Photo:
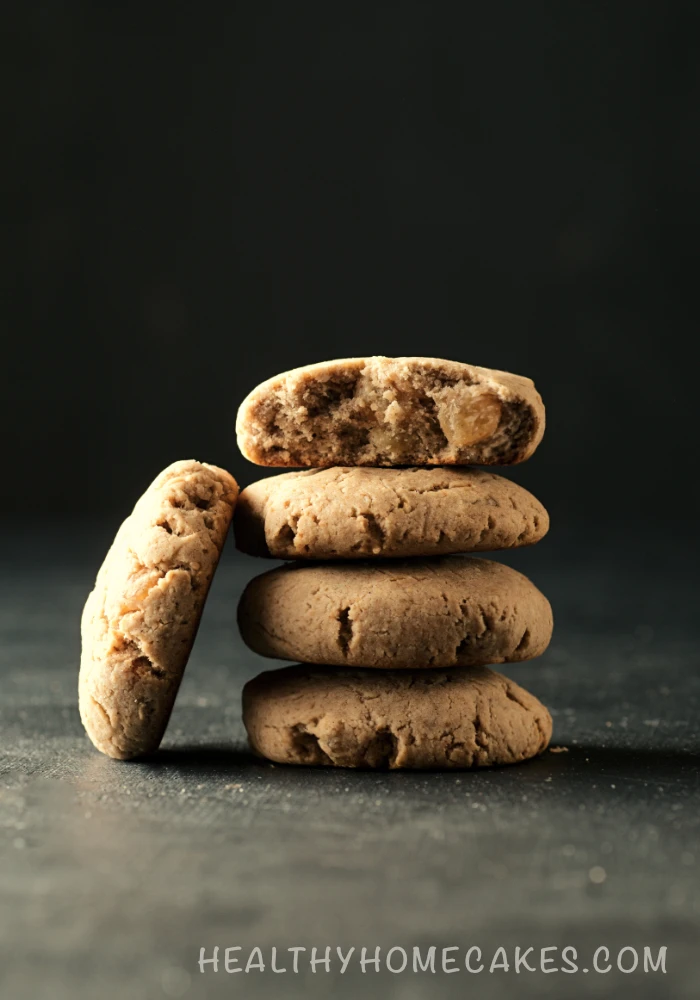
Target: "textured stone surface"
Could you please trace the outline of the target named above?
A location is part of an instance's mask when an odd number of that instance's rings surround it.
[[[503,555],[552,596],[558,621],[553,642],[540,661],[509,667],[507,672],[553,711],[556,749],[522,766],[466,772],[377,772],[274,766],[249,754],[241,720],[240,689],[271,664],[247,650],[238,637],[231,606],[260,563],[225,548],[162,748],[149,759],[123,763],[96,752],[82,730],[76,702],[80,611],[114,527],[90,528],[81,524],[36,524],[4,534],[0,594],[0,880],[0,995],[12,1000],[150,1000],[180,996],[190,1000],[225,1000],[230,997],[357,1000],[451,1000],[477,990],[483,1000],[529,999],[694,1000],[697,993],[700,875],[698,844],[700,723],[700,675],[697,669],[695,562],[686,556],[695,525],[679,525],[678,540],[659,541],[658,524],[638,524],[605,540],[605,523],[584,523],[567,535],[562,525],[547,543]],[[289,947],[375,948],[430,946],[480,947],[488,963],[500,945],[507,950],[510,972],[444,975],[420,974],[362,973],[354,961],[342,976],[335,956],[330,975],[300,963],[299,974],[276,975],[270,969],[270,948],[291,971]],[[592,953],[599,947],[669,947],[665,974],[593,973]],[[514,948],[559,948],[576,947],[585,974],[514,973]],[[243,964],[254,946],[262,947],[266,971],[235,975],[198,971],[199,948],[240,946]]]

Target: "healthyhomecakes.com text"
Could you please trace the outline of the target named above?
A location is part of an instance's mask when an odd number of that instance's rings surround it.
[[[351,970],[369,974],[385,970],[393,974],[448,974],[459,973],[478,974],[515,973],[589,973],[606,974],[615,970],[625,974],[640,973],[666,973],[667,946],[657,948],[625,946],[618,949],[611,949],[603,945],[585,953],[571,946],[497,948],[491,954],[475,945],[467,948],[456,946],[401,947],[317,947],[259,948],[245,949],[241,946],[200,948],[199,969],[201,973],[260,973],[283,974],[329,973],[344,974]]]

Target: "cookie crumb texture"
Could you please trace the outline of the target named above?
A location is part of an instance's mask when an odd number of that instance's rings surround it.
[[[109,756],[126,760],[156,750],[163,736],[198,627],[206,596],[230,525],[238,491],[236,481],[223,469],[193,461],[180,461],[166,468],[138,501],[132,513],[121,526],[97,576],[95,587],[88,597],[82,617],[82,651],[79,685],[80,716],[93,745]]]
[[[550,642],[553,625],[551,607],[542,593],[523,575],[502,564],[473,557],[457,556],[432,559],[410,559],[381,564],[374,562],[318,565],[296,564],[267,572],[249,582],[239,604],[239,624],[243,640],[260,655],[323,665],[408,669],[482,665],[527,660],[542,654]]]
[[[482,668],[467,671],[427,672],[398,671],[390,673],[354,670],[316,670],[301,665],[261,674],[246,685],[243,695],[243,719],[253,751],[278,763],[384,769],[453,769],[512,764],[532,758],[545,750],[553,733],[550,712],[532,695],[501,674]]]
[[[234,526],[237,548],[250,554],[285,559],[356,559],[366,557],[414,557],[503,549],[534,544],[545,535],[550,525],[547,511],[535,497],[517,484],[486,470],[455,468],[412,468],[400,469],[343,467],[287,473],[256,482],[242,491],[235,511]]]
[[[338,465],[485,465],[518,463],[531,456],[544,434],[545,414],[543,403],[530,378],[440,359],[374,357],[331,361],[296,369],[272,378],[254,389],[239,408],[237,427],[239,448],[248,459],[260,465],[283,467],[326,467]]]

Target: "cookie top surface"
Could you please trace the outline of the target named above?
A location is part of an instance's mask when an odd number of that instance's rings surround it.
[[[543,505],[526,490],[507,479],[487,471],[454,467],[403,468],[337,467],[329,469],[285,473],[256,482],[242,490],[233,520],[237,547],[248,554],[278,558],[316,560],[427,556],[511,548],[536,543],[549,529],[549,517]]]
[[[543,403],[530,378],[442,359],[371,357],[328,361],[282,373],[256,387],[242,403],[237,418],[238,443],[243,454],[256,464],[281,467],[326,467],[338,465],[476,465],[512,464],[529,458],[544,434],[545,414]]]
[[[128,758],[156,750],[164,731],[195,635],[208,590],[232,517],[238,488],[231,474],[219,468],[194,461],[178,461],[164,470],[140,498],[130,516],[123,522],[101,567],[82,615],[82,651],[79,686],[81,719],[96,748],[113,757]]]
[[[486,668],[446,671],[408,671],[334,670],[295,666],[261,674],[245,686],[243,697],[243,718],[253,750],[278,763],[325,765],[366,768],[461,768],[516,763],[544,751],[551,737],[552,721],[549,712],[535,697],[504,676]]]
[[[524,575],[500,563],[468,556],[321,564],[297,563],[270,571],[250,581],[239,604],[239,625],[244,642],[261,655],[324,665],[414,669],[480,665],[527,660],[541,654],[549,643],[553,627],[551,607],[545,597]]]

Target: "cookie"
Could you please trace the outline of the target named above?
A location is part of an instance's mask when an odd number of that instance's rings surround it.
[[[206,597],[231,521],[239,487],[231,475],[218,467],[183,460],[166,468],[154,481],[121,526],[97,576],[95,587],[87,599],[82,618],[82,652],[79,683],[79,705],[84,727],[95,746],[110,757],[126,759],[155,751],[163,736],[196,633]]]
[[[486,668],[434,672],[406,671],[332,670],[295,666],[263,673],[246,685],[243,694],[243,719],[252,749],[262,756],[283,764],[326,765],[357,768],[454,769],[518,763],[544,752],[552,735],[552,721],[549,712],[535,697],[504,676]]]
[[[388,668],[439,668],[521,661],[536,657],[545,651],[552,634],[552,612],[548,601],[524,575],[502,564],[466,555],[377,563],[294,564],[267,572],[249,582],[239,604],[239,626],[246,645],[261,655],[325,665]]]
[[[487,471],[450,467],[407,468],[339,467],[328,469],[286,473],[256,482],[241,492],[233,519],[237,548],[250,554],[285,559],[355,559],[365,557],[413,557],[503,549],[537,543],[550,527],[547,511],[529,492],[507,479]]]
[[[439,359],[371,357],[329,361],[289,371],[262,383],[250,393],[239,409],[237,423],[238,444],[244,455],[256,464],[281,467],[325,467],[341,465],[486,465],[519,463],[530,457],[543,437],[546,411],[531,379],[507,373]]]

